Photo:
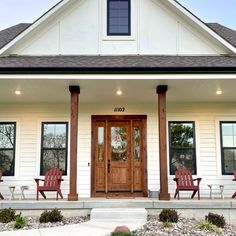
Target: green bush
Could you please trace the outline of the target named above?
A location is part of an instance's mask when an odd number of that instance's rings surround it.
[[[15,221],[16,217],[16,214],[14,209],[13,211],[10,207],[9,209],[5,209],[0,211],[0,222],[3,223],[8,223],[12,221]]]
[[[133,234],[129,233],[113,232],[111,235],[114,236],[133,236]]]
[[[224,228],[224,227],[226,223],[224,217],[225,216],[221,216],[217,214],[211,213],[207,213],[209,214],[205,217],[207,221],[211,223],[220,228]]]
[[[179,216],[178,215],[177,211],[176,211],[172,209],[163,209],[159,215],[159,220],[162,222],[168,222],[166,221],[173,223],[177,223],[178,221]]]
[[[39,219],[40,223],[54,222],[58,222],[63,220],[63,216],[62,216],[60,211],[57,209],[55,209],[51,211],[44,211],[41,215]]]
[[[219,228],[218,228],[214,225],[208,221],[206,220],[202,220],[200,221],[196,224],[196,228],[204,231],[208,231],[212,232],[219,233]]]
[[[171,222],[170,221],[167,221],[163,222],[163,227],[166,228],[171,228],[173,226]]]
[[[27,224],[27,223],[26,219],[21,216],[22,215],[17,215],[15,220],[14,227],[15,229],[19,229],[24,228]]]

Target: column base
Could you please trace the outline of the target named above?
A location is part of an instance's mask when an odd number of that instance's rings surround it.
[[[159,200],[170,200],[170,194],[168,193],[164,193],[160,192],[159,196]]]
[[[68,201],[78,201],[78,194],[68,194]]]

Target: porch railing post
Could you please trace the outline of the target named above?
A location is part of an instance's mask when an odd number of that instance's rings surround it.
[[[168,184],[167,163],[167,145],[166,116],[166,94],[168,87],[167,85],[161,85],[156,87],[156,92],[158,95],[158,113],[159,133],[159,152],[160,172],[160,189],[159,200],[170,200],[170,195],[168,192]]]
[[[69,90],[71,94],[70,113],[70,187],[68,196],[68,200],[71,201],[76,201],[78,200],[77,187],[77,148],[78,128],[78,107],[79,101],[80,87],[78,86],[69,86]]]

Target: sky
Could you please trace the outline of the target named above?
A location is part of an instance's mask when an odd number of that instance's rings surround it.
[[[0,30],[1,30],[19,23],[31,23],[39,17],[59,1],[60,0],[0,0]],[[236,0],[178,0],[179,2],[197,16],[203,21],[208,23],[212,22],[216,22],[224,25],[235,30],[236,30]]]

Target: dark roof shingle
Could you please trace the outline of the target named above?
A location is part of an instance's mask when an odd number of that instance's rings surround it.
[[[31,25],[32,24],[26,23],[21,23],[16,25],[15,25],[11,27],[0,31],[0,48],[1,48],[11,41],[18,35]]]
[[[32,70],[35,69],[47,69],[49,68],[55,70],[62,69],[82,71],[91,70],[95,71],[98,70],[110,70],[113,68],[118,70],[127,69],[147,69],[156,70],[172,68],[185,70],[186,69],[192,68],[196,69],[201,68],[209,69],[220,68],[223,70],[226,68],[236,69],[236,56],[148,56],[139,55],[137,56],[12,56],[0,57],[0,72],[4,71],[4,69],[8,69],[8,70],[20,68]]]
[[[220,24],[216,23],[207,23],[208,26],[223,38],[225,39],[234,46],[236,47],[236,31],[226,27]]]

